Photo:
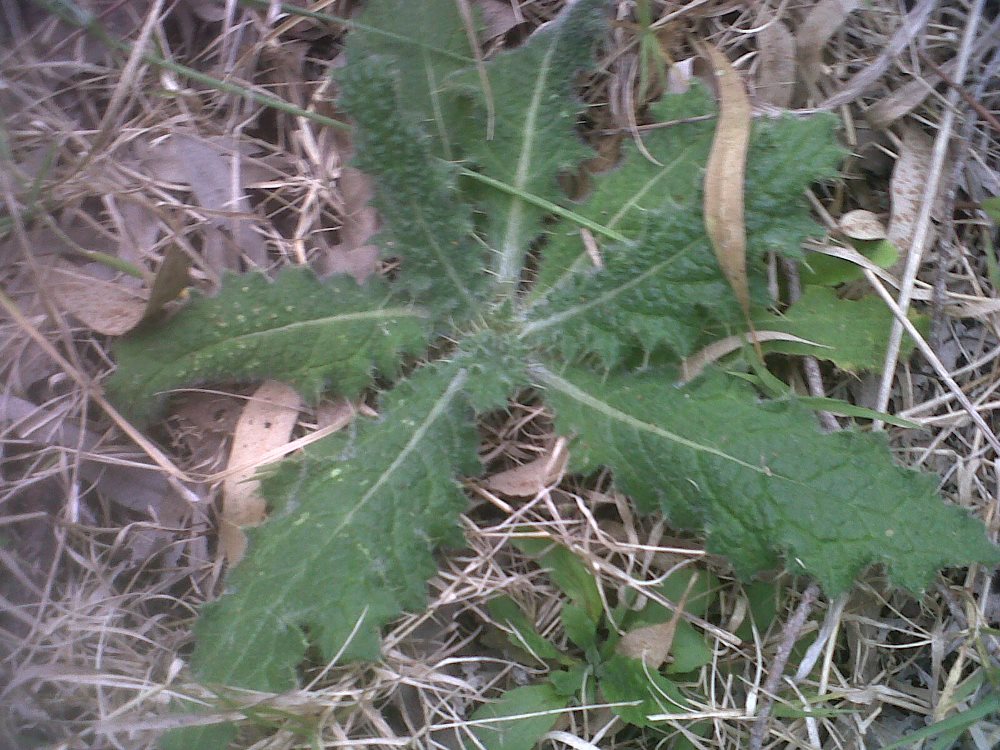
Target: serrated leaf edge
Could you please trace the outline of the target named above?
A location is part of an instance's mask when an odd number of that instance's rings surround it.
[[[464,386],[468,378],[468,371],[463,368],[456,373],[445,390],[437,400],[397,456],[350,511],[344,517],[336,528],[330,530],[329,536],[333,537],[342,532],[348,523],[364,508],[374,495],[391,477],[416,449],[427,433]],[[251,649],[258,641],[266,621],[262,619],[251,637],[245,637],[241,650],[230,659],[230,663],[235,666],[243,663],[247,659]],[[311,572],[309,566],[302,566],[286,585],[286,591],[294,590],[300,579]],[[227,683],[236,669],[225,675],[212,675],[214,681],[221,684]],[[284,612],[289,611],[282,601],[276,599],[272,604],[272,608]],[[361,627],[363,619],[356,626]],[[291,624],[301,624],[296,621]]]

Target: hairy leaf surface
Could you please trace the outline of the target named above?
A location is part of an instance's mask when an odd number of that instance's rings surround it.
[[[486,239],[496,254],[495,269],[500,284],[510,285],[519,281],[530,242],[538,235],[546,211],[524,198],[524,193],[550,199],[559,195],[557,175],[593,154],[575,134],[576,119],[583,107],[573,93],[573,82],[579,70],[592,65],[592,50],[605,28],[606,3],[601,0],[577,0],[565,13],[536,32],[522,49],[500,55],[486,66],[495,110],[491,139],[487,139],[488,117],[476,70],[465,72],[453,85],[456,92],[473,98],[474,125],[464,130],[463,152],[484,175],[506,184],[510,191],[482,190],[476,195],[487,218]]]
[[[390,375],[397,373],[402,353],[418,351],[425,345],[426,312],[407,305],[391,304],[385,286],[377,283],[359,287],[352,279],[342,277],[323,284],[307,269],[292,268],[281,273],[273,283],[261,274],[226,274],[217,297],[196,296],[191,304],[171,320],[168,331],[150,325],[136,330],[114,347],[119,369],[106,385],[110,394],[132,420],[143,423],[156,416],[162,408],[168,391],[181,386],[228,380],[246,381],[268,378],[286,381],[314,400],[324,389],[352,397],[369,385],[376,369]]]
[[[456,476],[479,472],[474,424],[464,393],[468,372],[463,367],[427,367],[391,391],[378,420],[360,426],[354,438],[335,436],[310,448],[303,460],[285,462],[263,483],[264,494],[277,505],[268,524],[251,532],[248,558],[229,578],[226,595],[207,608],[198,625],[199,645],[192,663],[205,679],[221,683],[272,690],[285,690],[295,686],[295,669],[305,650],[305,627],[325,658],[374,658],[378,653],[378,627],[405,609],[419,607],[425,599],[425,582],[435,569],[432,552],[441,542],[459,540],[455,521],[465,502]]]
[[[707,94],[698,87],[685,95],[670,97],[653,109],[657,120],[680,123],[644,134],[645,148],[659,163],[650,162],[633,144],[627,148],[620,167],[598,179],[593,195],[577,212],[628,238],[628,243],[608,242],[602,250],[604,269],[596,269],[583,248],[578,227],[562,222],[554,231],[543,260],[527,331],[554,345],[570,359],[585,351],[598,354],[607,365],[617,365],[623,352],[636,345],[647,351],[663,345],[682,357],[691,353],[704,338],[708,325],[744,329],[743,315],[714,257],[701,215],[703,169],[712,140],[713,122],[695,119],[714,111]],[[802,194],[809,182],[832,172],[841,154],[832,138],[832,119],[817,118],[805,122],[788,119],[756,123],[748,159],[746,186],[746,218],[750,282],[758,300],[764,299],[764,255],[771,250],[794,256],[803,237],[821,230],[811,219]]]
[[[378,236],[385,254],[402,255],[403,272],[392,288],[395,295],[418,301],[430,309],[452,314],[469,314],[489,279],[482,271],[487,255],[481,243],[472,236],[471,209],[461,201],[456,191],[454,168],[434,157],[430,140],[418,125],[416,118],[401,106],[404,79],[388,57],[356,61],[341,76],[342,100],[360,127],[356,138],[357,166],[377,176],[377,206],[386,227]]]
[[[474,64],[465,30],[455,0],[385,0],[370,4],[360,23],[356,24],[348,36],[345,50],[349,71],[357,65],[367,65],[373,57],[380,57],[391,65],[397,79],[394,94],[401,111],[412,117],[431,134],[430,147],[434,155],[450,160],[457,158],[451,130],[462,125],[453,112],[454,103],[444,96],[444,81],[452,74]],[[362,96],[369,96],[378,89],[362,89]],[[352,114],[357,118],[358,112],[351,106]]]
[[[677,527],[706,530],[710,550],[727,555],[741,576],[776,566],[783,555],[790,570],[815,576],[830,596],[846,590],[860,571],[874,563],[884,563],[893,582],[915,591],[922,589],[938,569],[950,565],[1000,558],[979,524],[961,510],[941,504],[932,478],[894,465],[880,436],[846,432],[820,434],[808,410],[791,401],[759,403],[749,386],[716,374],[691,387],[676,388],[669,372],[601,378],[578,368],[557,374],[540,367],[532,370],[555,409],[560,432],[579,436],[571,454],[577,470],[590,471],[602,465],[613,468],[616,483],[647,512],[660,508]]]

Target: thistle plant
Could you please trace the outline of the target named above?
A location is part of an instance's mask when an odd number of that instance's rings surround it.
[[[737,574],[747,577],[778,566],[816,578],[829,596],[845,591],[870,564],[881,564],[894,584],[919,592],[945,566],[999,559],[980,523],[939,499],[934,478],[894,464],[883,436],[852,431],[822,434],[811,409],[793,396],[766,401],[747,380],[712,366],[690,382],[681,382],[680,361],[717,339],[746,330],[746,319],[715,259],[701,213],[702,178],[713,135],[714,99],[699,86],[651,105],[650,118],[678,124],[643,134],[645,153],[628,144],[617,167],[594,178],[590,194],[575,202],[561,190],[559,179],[595,155],[576,132],[585,108],[574,91],[608,25],[603,0],[578,0],[520,47],[477,66],[454,0],[372,0],[347,40],[347,66],[338,73],[339,104],[355,122],[356,166],[376,178],[382,256],[401,261],[393,278],[320,280],[306,268],[289,268],[271,280],[260,274],[228,275],[216,297],[198,296],[164,325],[128,336],[117,345],[118,370],[107,388],[138,423],[155,417],[172,387],[223,380],[280,379],[314,399],[325,393],[355,398],[379,382],[378,416],[322,440],[269,470],[262,486],[272,508],[267,524],[251,530],[247,557],[231,573],[222,597],[203,608],[191,668],[204,684],[278,691],[292,689],[308,647],[325,659],[378,659],[380,628],[405,611],[421,608],[439,547],[463,543],[456,519],[467,505],[460,479],[478,475],[476,420],[528,388],[536,391],[554,413],[557,432],[570,439],[570,470],[584,475],[604,466],[642,513],[662,512],[672,526],[704,533],[708,550],[727,556]],[[761,119],[753,125],[745,181],[748,284],[757,313],[768,316],[764,265],[768,252],[796,258],[803,239],[819,233],[802,195],[809,184],[833,176],[841,155],[832,117]],[[228,727],[210,727],[174,736],[184,747],[220,747]]]

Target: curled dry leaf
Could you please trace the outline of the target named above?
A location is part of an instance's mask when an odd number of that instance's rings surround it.
[[[685,590],[672,615],[668,621],[640,627],[625,633],[615,650],[618,654],[631,658],[642,660],[652,670],[658,669],[669,657],[678,623],[686,605],[690,593],[698,578],[698,575],[692,575]]]
[[[801,77],[810,89],[814,88],[822,73],[822,56],[824,48],[832,36],[843,24],[850,12],[857,8],[859,4],[858,0],[822,0],[814,5],[797,31],[795,38]]]
[[[528,463],[499,473],[490,477],[485,481],[485,485],[489,490],[504,495],[515,497],[529,497],[537,494],[560,479],[565,471],[569,455],[566,438],[558,438],[549,452],[535,460]]]
[[[776,19],[768,24],[758,35],[759,63],[756,86],[756,95],[761,102],[782,108],[788,108],[791,104],[796,78],[796,55],[795,40],[788,27],[780,20]]]
[[[876,213],[863,209],[857,209],[844,214],[838,222],[839,228],[848,238],[858,240],[881,240],[887,237],[886,227]]]
[[[719,90],[719,118],[706,169],[704,184],[704,212],[706,228],[722,270],[746,316],[749,321],[750,299],[746,268],[746,242],[744,212],[744,183],[747,153],[751,127],[751,108],[741,80],[724,55],[711,45],[704,45],[705,52],[711,60]]]
[[[225,479],[223,483],[223,505],[219,531],[221,547],[230,565],[242,559],[246,546],[246,537],[241,527],[260,523],[265,519],[266,503],[259,491],[261,483],[254,477],[261,465],[261,457],[271,450],[287,443],[297,421],[301,400],[293,387],[274,381],[267,381],[256,390],[244,408],[235,430]]]
[[[825,345],[783,332],[766,330],[730,336],[710,344],[681,362],[681,384],[689,382],[701,374],[708,365],[737,350],[747,343],[764,343],[770,341],[786,341],[824,348],[830,348]]]

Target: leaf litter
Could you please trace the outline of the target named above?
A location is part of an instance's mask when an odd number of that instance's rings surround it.
[[[213,573],[193,559],[174,568],[173,573],[143,574],[124,593],[107,588],[108,572],[115,570],[109,558],[96,554],[88,557],[99,561],[75,579],[65,574],[65,567],[57,564],[55,599],[23,603],[17,611],[40,623],[59,624],[60,630],[51,630],[51,636],[32,635],[36,655],[43,654],[55,664],[102,664],[97,677],[97,687],[86,687],[55,671],[29,673],[15,681],[18,690],[26,685],[44,686],[58,698],[41,703],[37,691],[16,700],[17,731],[23,726],[40,727],[36,731],[51,732],[53,717],[64,716],[84,732],[81,742],[102,748],[103,739],[87,733],[90,720],[78,717],[96,717],[108,712],[108,705],[138,705],[132,702],[160,684],[159,677],[148,683],[149,664],[161,665],[164,677],[177,674],[169,668],[174,646],[181,644],[185,637],[185,616],[164,619],[149,609],[151,599],[169,592],[163,587],[168,580],[195,584],[181,606],[185,609],[198,602],[205,583],[211,584]],[[941,621],[947,633],[949,628],[967,628],[971,624],[957,615],[961,610],[955,597],[991,597],[988,581],[972,573],[967,580],[952,574],[953,589],[931,595],[923,603],[931,612],[920,612],[909,599],[885,590],[877,579],[866,583],[853,597],[843,623],[848,648],[860,656],[864,667],[852,675],[851,668],[835,662],[826,668],[846,679],[868,710],[882,708],[882,713],[869,727],[869,741],[886,743],[897,738],[910,727],[923,725],[924,716],[948,710],[944,701],[951,695],[949,685],[960,684],[964,676],[981,672],[983,663],[964,661],[960,669],[946,669],[947,664],[914,644],[910,652],[915,659],[902,665],[894,658],[895,646],[885,634],[887,625],[897,633],[913,635],[915,644],[935,620]],[[564,489],[556,488],[547,495],[529,499],[517,511],[549,524],[555,534],[574,549],[586,551],[607,585],[628,588],[635,576],[655,577],[663,568],[651,567],[652,551],[644,548],[670,545],[659,530],[646,521],[631,517],[626,504],[609,499],[600,499],[571,485]],[[458,601],[469,607],[494,593],[517,589],[521,596],[540,603],[551,601],[557,594],[523,561],[507,559],[495,540],[517,532],[511,522],[491,516],[476,505],[468,511],[467,551],[448,561],[431,586],[430,610],[445,611],[446,603]],[[970,458],[976,451],[973,433],[951,430],[942,433],[937,449],[927,448],[933,438],[897,438],[903,455],[921,461],[946,476],[962,476],[960,501],[972,507],[982,507],[983,497],[990,497],[991,481],[980,463]],[[367,712],[354,709],[357,695],[364,687],[384,696],[399,688],[399,678],[379,677],[365,684],[355,672],[335,669],[327,674],[326,706],[335,706],[344,718],[337,730],[339,737],[397,742],[408,734],[382,712]],[[411,675],[421,674],[417,700],[428,722],[455,723],[452,697],[456,689],[455,676],[427,671],[426,666],[454,656],[471,665],[476,659],[449,646],[440,646],[438,651],[427,655],[425,664],[417,664],[389,650],[385,669],[412,683]],[[877,54],[879,36],[888,33],[883,19],[895,17],[895,8],[883,11],[860,9],[850,14],[843,26],[853,32],[844,41],[847,47],[831,44],[826,51],[828,61],[843,64],[819,68],[820,84],[829,75],[831,83],[839,71],[863,64],[869,55]],[[530,403],[511,405],[507,426],[496,425],[497,433],[509,435],[497,449],[520,450],[519,446],[546,439],[546,429],[552,434],[544,413]],[[747,10],[727,16],[698,16],[694,10],[672,21],[699,24],[706,37],[712,34],[729,35],[734,52],[750,51],[752,35],[743,38],[732,30],[754,28],[758,23]],[[64,396],[66,387],[50,364],[34,370],[22,354],[7,359],[5,377],[14,367],[25,373],[9,383],[19,383],[18,395],[42,388],[44,397]],[[952,330],[957,337],[961,332],[962,363],[980,363],[961,374],[973,389],[980,387],[976,378],[989,371],[991,339],[981,324],[969,331]],[[286,167],[283,183],[268,189],[281,201],[295,208],[309,177],[303,166],[316,166],[291,136],[282,141],[289,155],[300,160],[301,166]],[[947,287],[950,299],[989,301],[988,282],[983,284],[975,263],[961,262],[962,255],[949,268]],[[925,399],[932,404],[927,411],[940,411],[944,417],[951,408],[947,393],[938,393],[932,380],[916,370],[900,385],[899,400],[914,409]],[[113,624],[119,632],[151,635],[166,647],[153,649],[139,647],[141,640],[109,634],[119,649],[113,658],[98,662],[98,652],[90,646],[95,632],[88,617],[103,614],[102,622]],[[797,722],[780,719],[784,731],[806,738],[813,729],[823,737],[838,733],[853,737],[857,727],[849,721],[830,716]],[[54,185],[56,203],[94,194],[94,187],[102,177],[91,168],[81,179],[70,174],[66,183]],[[62,94],[63,112],[76,111],[74,129],[85,129],[91,106],[86,101],[86,83],[76,82]],[[623,555],[617,545],[612,553],[601,530],[601,518],[621,517],[631,539],[628,553]],[[77,537],[70,537],[58,547],[101,553],[109,549],[98,533],[83,525]],[[188,103],[202,104],[187,90],[174,100],[150,99],[143,102],[166,122]],[[864,107],[876,103],[907,84],[913,71],[891,70],[875,93],[864,100]],[[275,708],[307,714],[320,698],[305,691],[289,703],[273,697]],[[109,59],[99,44],[88,41],[80,59],[69,58],[72,64],[102,65]],[[924,81],[917,81],[922,92],[923,108],[917,111],[924,127],[932,130],[938,110],[934,101],[924,99],[929,88]],[[905,689],[906,682],[917,682],[919,674],[928,675],[932,685],[938,686],[938,701]],[[206,139],[218,132],[212,111],[197,107],[194,122]],[[388,643],[404,642],[406,633],[412,631],[422,615],[405,616],[388,635]],[[7,489],[25,483],[22,497],[30,493],[32,472],[18,474],[16,465],[3,476]],[[523,6],[526,20],[535,24],[552,16],[544,3],[529,3]],[[324,209],[315,213],[315,230],[329,233],[337,224],[335,211]],[[29,127],[21,129],[13,143],[18,153],[44,138]],[[738,733],[723,720],[716,741],[719,747],[738,747]],[[879,671],[882,664],[897,681],[892,688],[864,689]],[[471,676],[458,677],[462,693],[476,702],[485,692]],[[832,394],[849,392],[854,387],[852,379],[845,379],[828,372],[826,384]],[[742,588],[730,580],[718,606],[725,608],[743,600]],[[541,607],[535,612],[541,632],[558,631],[550,610]],[[725,694],[716,705],[707,707],[721,712],[744,707],[738,696]],[[40,104],[33,114],[65,128],[65,119],[48,106]],[[104,17],[109,29],[125,36],[136,26],[121,22],[122,15]],[[947,67],[953,50],[942,42],[931,40],[931,51]],[[132,737],[151,737],[140,742],[152,743],[151,733],[143,733],[141,717],[135,716],[118,726],[133,726]],[[507,659],[491,679],[516,679],[514,660]],[[858,193],[856,207],[872,209],[886,216],[888,204],[873,205],[869,197]],[[782,19],[793,30],[800,28],[802,14],[785,9]],[[279,116],[278,130],[282,137],[294,135],[297,126],[290,117],[283,122]],[[571,715],[567,728],[578,737],[587,737],[587,728]],[[765,663],[773,648],[774,640],[763,640],[758,655]],[[220,270],[234,258],[228,253],[217,253],[213,268]],[[754,661],[730,658],[730,665],[747,667],[752,681]],[[109,528],[124,528],[122,517],[113,514],[105,519]],[[719,622],[727,622],[739,617],[738,608],[721,612]],[[149,183],[136,186],[156,201],[162,198]],[[53,80],[31,83],[36,94],[53,84]],[[76,329],[88,346],[101,348],[84,330]],[[978,245],[973,233],[963,252],[974,253]],[[181,60],[194,49],[181,44],[175,52]],[[978,146],[988,163],[994,153],[987,144]],[[125,675],[139,678],[131,687],[121,687]],[[835,211],[835,196],[821,196],[828,207]],[[61,703],[78,707],[78,714],[64,713]],[[188,531],[205,539],[205,524]],[[62,485],[68,504],[73,496],[71,484]],[[938,19],[947,25],[961,22],[954,15]],[[12,351],[24,351],[23,343],[14,338]],[[859,118],[862,107],[853,102],[848,106]],[[58,174],[68,171],[66,165],[73,161],[58,162]],[[56,620],[56,612],[71,612],[69,619]],[[74,32],[64,26],[56,42]],[[813,684],[822,689],[825,677],[821,673]],[[74,652],[57,643],[79,643]],[[977,730],[989,734],[992,725],[986,722]],[[143,248],[145,253],[160,254],[162,248]],[[842,702],[844,710],[855,710],[856,703]],[[5,111],[17,118],[18,108],[5,107]],[[267,227],[267,218],[257,218],[258,227]],[[708,670],[705,679],[717,679],[720,675]],[[918,72],[933,83],[932,71]],[[574,509],[587,509],[582,522]],[[174,11],[183,21],[184,4]],[[188,31],[192,40],[205,31]],[[222,247],[227,239],[224,235],[215,241]],[[97,418],[91,410],[86,416],[87,422]],[[326,30],[316,24],[315,33],[322,35]],[[45,96],[35,95],[32,100],[42,102]],[[4,527],[17,530],[17,521]],[[27,652],[12,650],[23,659]],[[28,84],[15,75],[17,85]],[[18,333],[5,322],[5,330]],[[47,29],[51,41],[55,28]],[[990,40],[987,31],[980,40]],[[856,197],[848,190],[848,201]],[[4,565],[15,565],[7,557]],[[991,636],[983,636],[989,647]],[[790,587],[790,595],[794,601],[795,591]],[[312,22],[300,21],[300,28]],[[62,52],[75,47],[64,45]],[[945,654],[953,647],[946,643]],[[804,104],[793,99],[795,107]],[[13,54],[24,54],[25,47]],[[39,307],[39,316],[47,314]],[[20,259],[22,250],[14,251]],[[284,246],[274,246],[280,252]]]

